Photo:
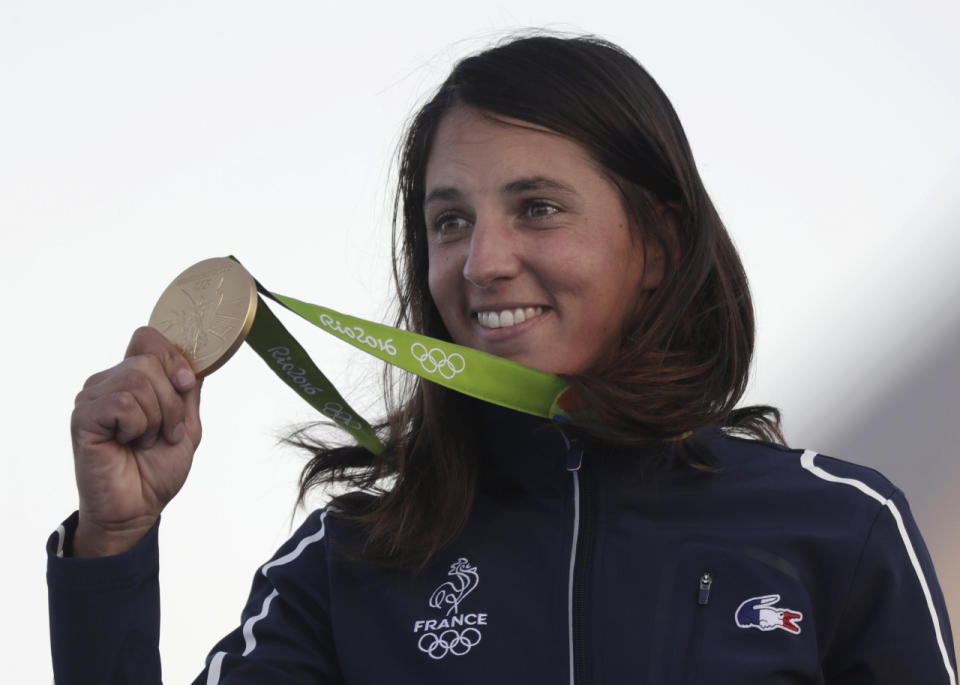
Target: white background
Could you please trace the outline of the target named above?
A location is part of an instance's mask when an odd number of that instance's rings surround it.
[[[50,682],[43,540],[76,506],[68,426],[74,396],[87,376],[120,360],[131,330],[145,322],[157,296],[176,273],[201,258],[234,253],[270,288],[368,318],[388,320],[391,162],[401,129],[413,108],[442,80],[453,60],[521,27],[595,32],[623,45],[647,67],[671,98],[684,124],[706,183],[743,256],[757,301],[759,340],[749,399],[783,408],[789,442],[878,467],[903,488],[924,531],[955,617],[960,616],[960,546],[954,541],[960,468],[953,443],[958,421],[958,277],[960,152],[960,6],[953,2],[604,2],[368,3],[274,2],[6,2],[0,8],[0,283],[5,294],[2,357],[4,364],[2,513],[6,618],[0,628],[7,682]],[[199,671],[209,647],[236,624],[254,571],[288,535],[294,522],[295,482],[304,457],[276,443],[292,424],[315,417],[246,347],[204,387],[205,438],[186,487],[166,512],[162,529],[163,655],[167,683],[187,682]],[[378,367],[330,337],[285,319],[351,401],[376,413]]]

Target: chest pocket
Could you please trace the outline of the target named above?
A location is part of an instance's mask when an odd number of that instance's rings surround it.
[[[691,685],[821,683],[816,634],[809,596],[799,570],[787,559],[759,547],[736,549],[703,543],[688,543],[663,570],[655,621],[659,628],[655,655],[661,671],[649,681]]]

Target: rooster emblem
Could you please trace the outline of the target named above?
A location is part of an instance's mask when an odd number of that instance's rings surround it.
[[[451,565],[448,575],[454,577],[439,586],[431,595],[428,602],[430,607],[438,609],[449,608],[445,614],[457,613],[460,602],[477,587],[479,580],[476,566],[471,566],[466,558],[462,557]]]

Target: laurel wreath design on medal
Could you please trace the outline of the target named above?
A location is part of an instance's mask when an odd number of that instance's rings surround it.
[[[242,344],[253,323],[257,305],[256,285],[252,276],[237,262],[228,258],[212,258],[200,262],[183,271],[167,288],[159,299],[150,318],[149,325],[159,331],[180,349],[191,362],[199,375],[207,375],[222,366]]]

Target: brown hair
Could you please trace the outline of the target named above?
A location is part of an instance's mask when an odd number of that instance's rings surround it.
[[[397,324],[436,338],[450,338],[429,293],[427,239],[423,210],[425,169],[439,122],[452,107],[462,105],[542,126],[569,137],[587,150],[619,188],[645,248],[660,250],[665,258],[661,283],[626,322],[619,352],[601,368],[567,378],[580,402],[592,408],[591,418],[570,429],[582,439],[622,445],[658,445],[657,452],[689,466],[709,470],[715,465],[695,438],[670,442],[664,440],[705,425],[724,425],[757,438],[782,441],[777,410],[767,406],[733,409],[745,389],[754,341],[753,311],[746,276],[736,251],[700,179],[679,119],[659,86],[632,57],[614,44],[592,37],[531,36],[510,41],[459,62],[437,92],[415,115],[402,142],[394,224],[394,270],[399,306]],[[418,378],[411,382],[379,428],[388,449],[377,458],[360,447],[329,448],[298,434],[293,441],[315,451],[301,478],[301,497],[315,485],[340,481],[377,497],[346,496],[337,503],[346,514],[367,525],[371,549],[395,562],[423,561],[457,534],[468,516],[478,478],[477,427],[471,422],[470,399]]]

